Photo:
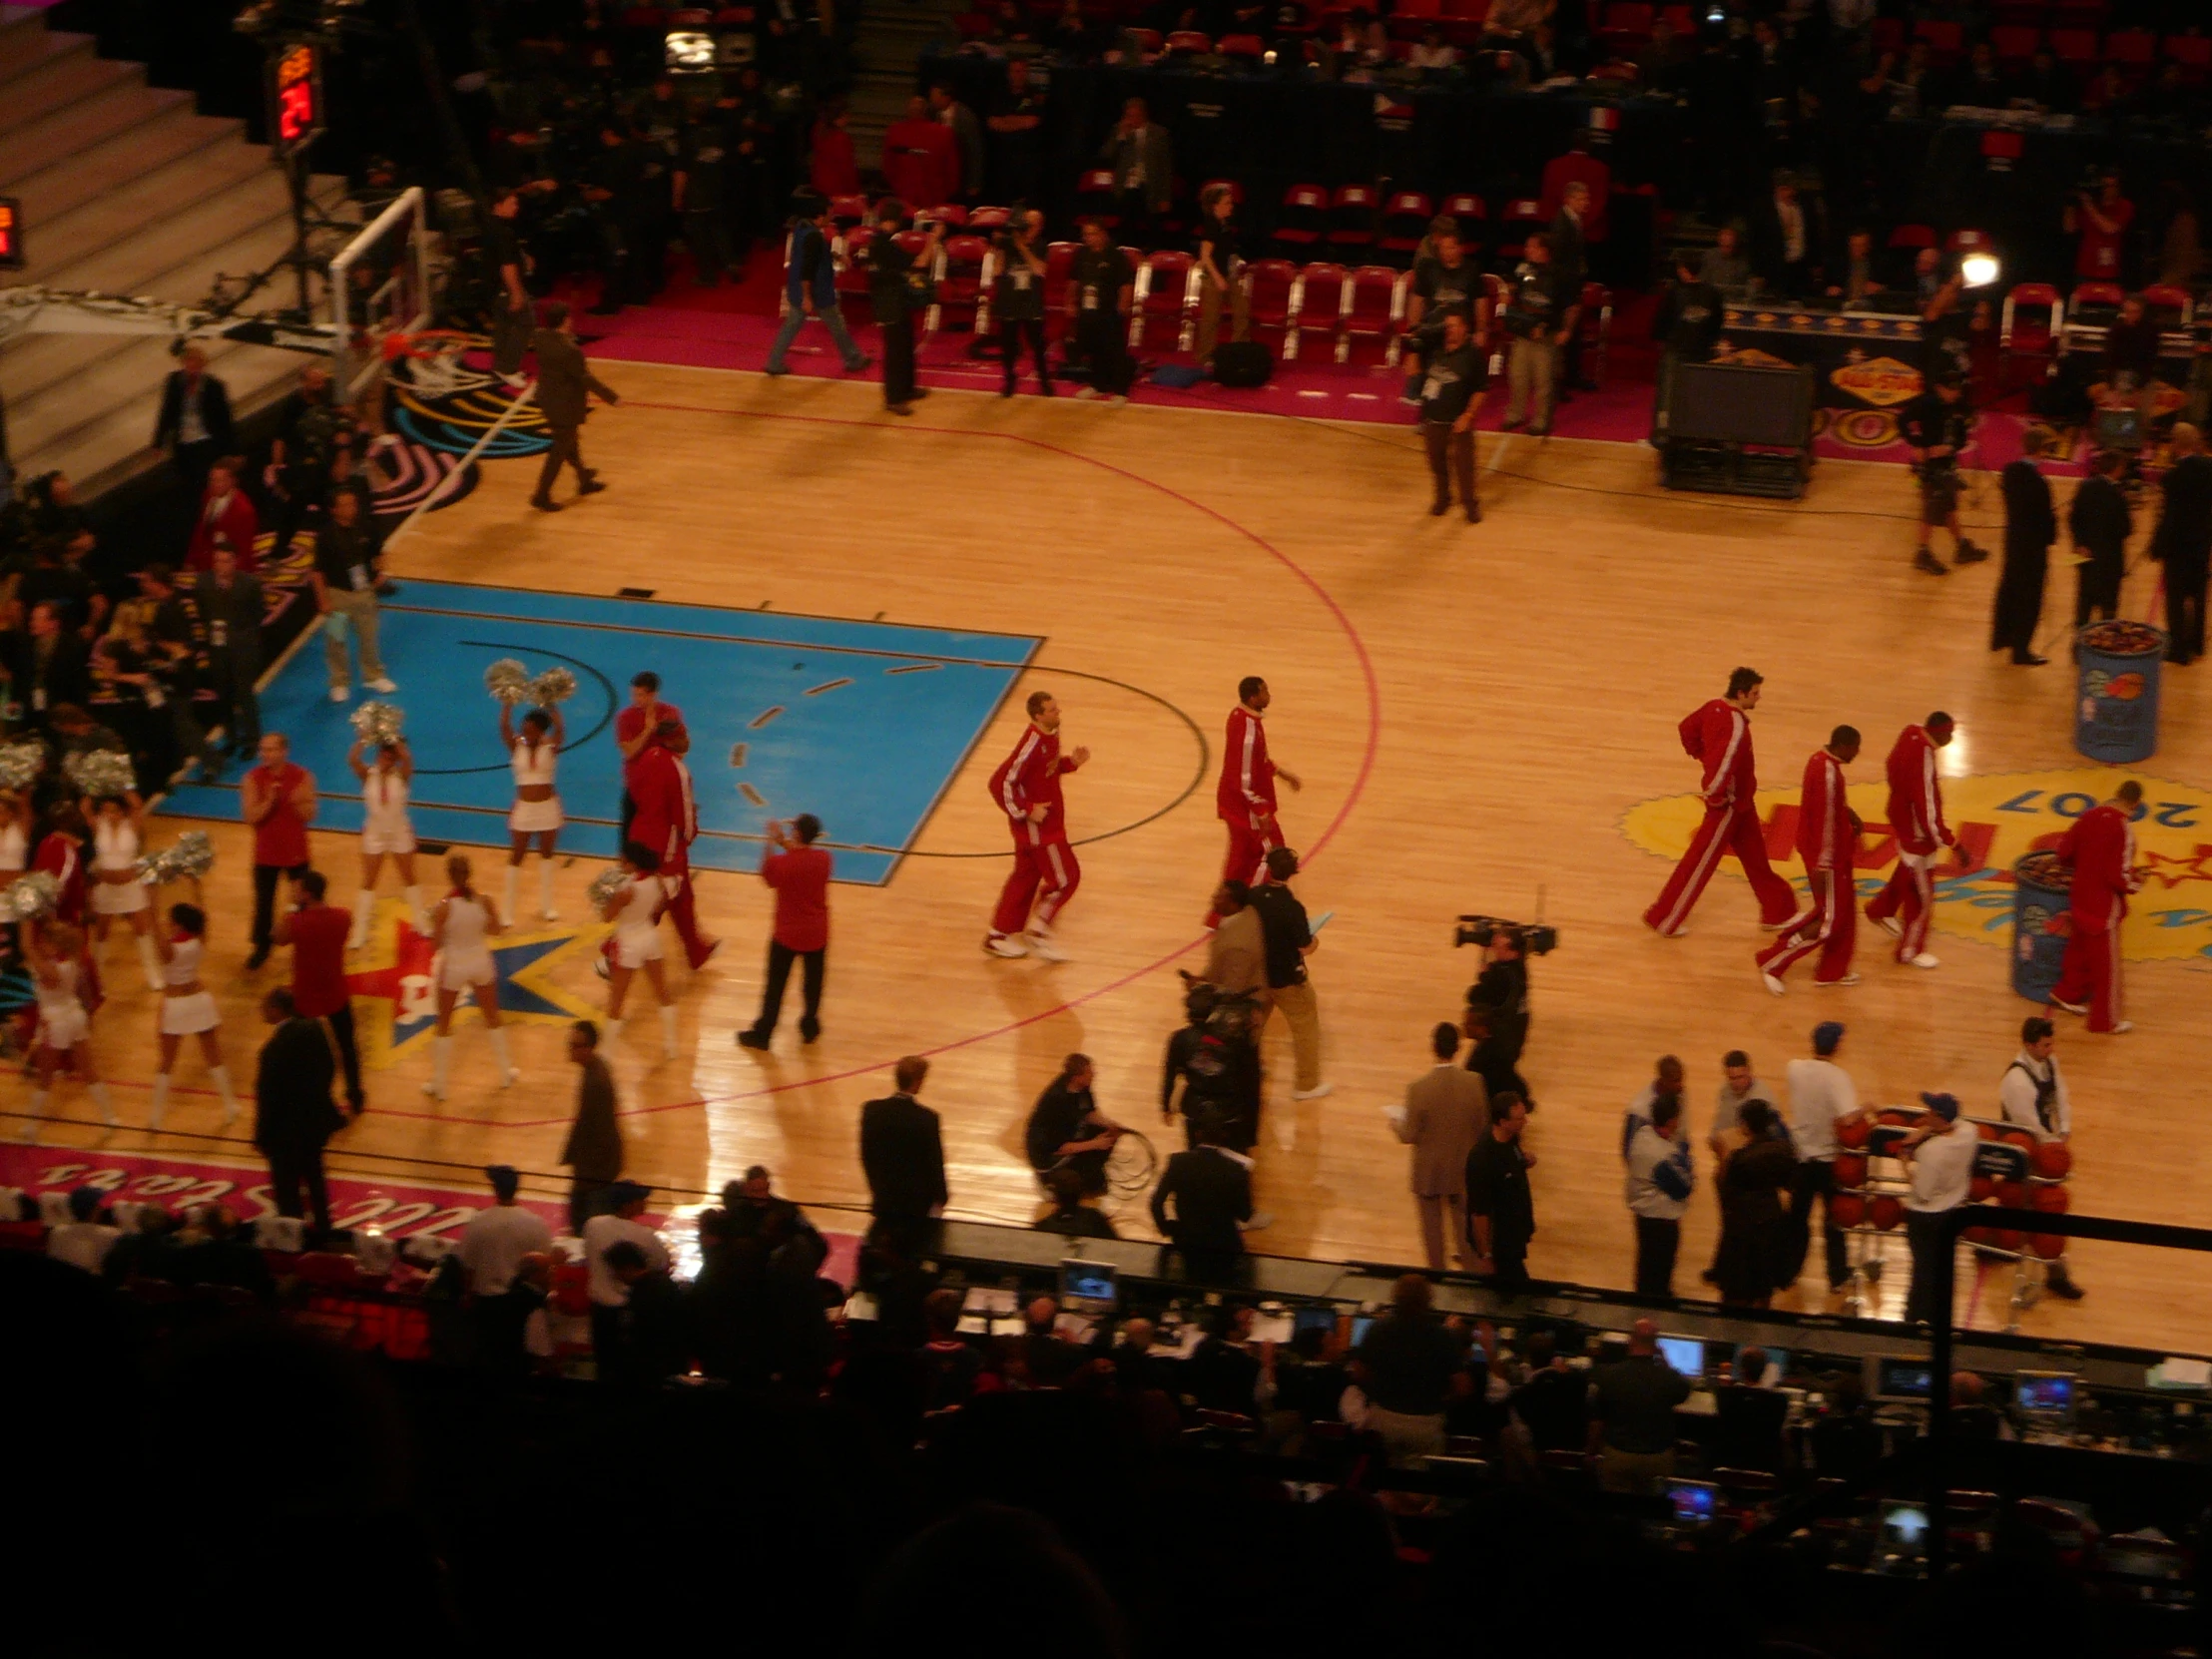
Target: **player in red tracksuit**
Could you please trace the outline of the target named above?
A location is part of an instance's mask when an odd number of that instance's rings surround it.
[[[1268,851],[1285,844],[1277,819],[1276,782],[1279,778],[1296,792],[1302,789],[1301,779],[1271,761],[1263,718],[1273,699],[1265,681],[1254,675],[1239,682],[1239,706],[1230,712],[1226,725],[1222,769],[1217,788],[1217,813],[1228,828],[1228,845],[1223,878],[1255,886],[1263,879],[1262,866]],[[1212,927],[1218,922],[1218,914],[1210,911],[1205,925]]]
[[[668,911],[693,970],[702,967],[719,948],[721,940],[704,936],[699,930],[687,849],[698,833],[697,804],[691,776],[682,758],[689,750],[688,730],[678,723],[663,720],[652,739],[625,766],[625,784],[637,808],[630,824],[630,838],[652,849],[659,857],[659,876],[668,895]]]
[[[1843,768],[1858,758],[1862,736],[1851,726],[1836,727],[1827,746],[1810,756],[1803,778],[1797,843],[1811,885],[1808,908],[1756,957],[1765,985],[1773,994],[1784,995],[1783,973],[1817,948],[1822,952],[1814,983],[1827,986],[1854,984],[1860,977],[1850,971],[1855,942],[1857,909],[1854,887],[1854,857],[1861,825],[1849,805]]]
[[[1931,714],[1925,723],[1904,728],[1886,761],[1889,790],[1886,814],[1895,835],[1899,862],[1884,890],[1866,905],[1866,916],[1900,939],[1895,958],[1901,963],[1932,970],[1939,961],[1925,948],[1935,900],[1932,866],[1940,847],[1955,844],[1955,837],[1943,819],[1941,793],[1935,752],[1948,745],[1954,734],[1954,722],[1941,711]]]
[[[1007,817],[1015,847],[1015,863],[1002,889],[984,949],[1003,958],[1033,953],[1048,961],[1067,961],[1052,937],[1052,923],[1079,886],[1081,869],[1067,838],[1061,778],[1088,762],[1087,747],[1062,756],[1058,734],[1062,717],[1053,696],[1040,690],[1026,700],[1030,724],[1012,754],[991,774],[990,794]]]
[[[1755,802],[1757,782],[1748,715],[1761,698],[1762,677],[1746,667],[1732,672],[1725,697],[1706,703],[1681,723],[1679,730],[1685,752],[1702,763],[1705,814],[1684,854],[1658,898],[1644,913],[1645,923],[1667,938],[1683,936],[1686,921],[1725,851],[1734,851],[1760,903],[1763,925],[1772,931],[1788,924],[1798,911],[1790,884],[1775,874],[1769,863]]]
[[[2073,867],[2069,898],[2071,925],[2057,984],[2050,995],[2050,1005],[2087,1016],[2087,1029],[2100,1033],[2124,1033],[2133,1027],[2121,1015],[2121,974],[2117,933],[2128,908],[2126,896],[2139,888],[2132,821],[2143,797],[2140,785],[2130,780],[2120,786],[2112,800],[2083,814],[2067,830],[2057,850]]]

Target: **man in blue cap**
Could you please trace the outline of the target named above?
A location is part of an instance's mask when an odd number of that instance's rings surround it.
[[[1905,1318],[1908,1324],[1933,1324],[1942,1287],[1952,1272],[1955,1240],[1946,1245],[1941,1231],[1943,1215],[1968,1199],[1979,1136],[1973,1124],[1961,1117],[1958,1100],[1948,1093],[1924,1093],[1921,1098],[1929,1113],[1922,1123],[1895,1144],[1892,1154],[1910,1165],[1911,1187],[1904,1204],[1913,1271]]]

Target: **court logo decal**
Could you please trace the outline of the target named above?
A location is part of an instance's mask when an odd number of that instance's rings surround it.
[[[2143,774],[2086,768],[1943,779],[1944,813],[1959,844],[1936,863],[1936,929],[1952,936],[2005,946],[2009,942],[2014,894],[2012,867],[2027,851],[2056,844],[2071,822],[2104,800],[2123,775],[2137,777],[2146,794],[2135,824],[2138,858],[2146,877],[2122,929],[2122,956],[2133,961],[2176,960],[2212,961],[2212,790]],[[1624,816],[1622,830],[1639,848],[1669,860],[1680,858],[1704,810],[1699,796],[1688,794],[1642,803]],[[1895,837],[1884,819],[1887,784],[1866,780],[1851,785],[1850,802],[1867,827],[1854,861],[1861,902],[1880,892],[1896,863]],[[1799,811],[1796,789],[1764,789],[1756,799],[1769,858],[1802,889],[1805,884],[1795,846]],[[1741,879],[1733,858],[1724,858],[1721,867]]]
[[[361,954],[364,964],[348,974],[363,1065],[380,1070],[393,1067],[406,1049],[433,1029],[436,1009],[434,990],[437,953],[430,939],[414,929],[402,900],[380,899],[369,948]],[[528,1025],[565,1025],[582,1018],[603,1019],[604,1008],[568,993],[555,982],[556,971],[565,964],[590,957],[611,929],[596,925],[587,929],[521,930],[502,935],[492,944],[498,1006],[505,1020]],[[482,1018],[466,998],[455,1008],[455,1023]]]

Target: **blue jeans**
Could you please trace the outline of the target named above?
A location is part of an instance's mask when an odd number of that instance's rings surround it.
[[[836,301],[832,298],[827,302],[819,301],[815,316],[827,326],[847,370],[856,370],[864,366],[866,359],[852,340]],[[787,370],[786,353],[810,315],[801,304],[794,304],[787,314],[770,351],[766,366],[770,372],[781,373]]]

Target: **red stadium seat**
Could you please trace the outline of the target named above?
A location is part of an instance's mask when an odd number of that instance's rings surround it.
[[[1956,63],[1963,51],[1963,26],[1954,20],[1922,19],[1915,26],[1915,39],[1929,45],[1932,60],[1938,67],[1950,67]]]
[[[2119,68],[2128,78],[2131,84],[2139,84],[2152,74],[2157,59],[2158,39],[2152,31],[2140,29],[2115,30],[2103,38],[2104,62]]]
[[[950,20],[962,42],[984,39],[993,31],[993,19],[988,13],[960,13]]]
[[[2000,313],[1998,375],[2000,392],[2009,391],[2015,383],[2011,364],[2018,358],[2036,362],[2038,377],[2054,358],[2064,315],[2064,305],[2056,287],[2042,282],[2015,283],[2007,294]]]
[[[1114,175],[1110,169],[1093,169],[1082,174],[1077,182],[1076,199],[1078,217],[1096,219],[1110,231],[1118,225]]]
[[[1218,187],[1225,188],[1229,191],[1232,204],[1240,208],[1244,205],[1245,197],[1241,183],[1234,179],[1219,178],[1206,181],[1198,193],[1202,197],[1208,192]]]
[[[1165,37],[1165,46],[1168,53],[1174,56],[1203,56],[1212,54],[1213,44],[1211,37],[1202,32],[1193,30],[1176,30]]]
[[[1973,229],[1960,229],[1951,233],[1943,245],[1950,253],[1959,254],[1967,252],[1991,250],[1994,246],[1992,238],[1985,232]]]
[[[1161,33],[1148,27],[1137,27],[1129,30],[1128,34],[1133,38],[1142,53],[1149,57],[1156,56],[1164,50],[1165,40]]]
[[[1335,336],[1341,323],[1347,277],[1344,266],[1320,262],[1303,268],[1295,281],[1284,349],[1284,361],[1294,360],[1299,356],[1302,337],[1306,332],[1320,332]]]
[[[1078,244],[1062,241],[1049,244],[1045,254],[1046,271],[1043,282],[1043,302],[1046,308],[1045,322],[1048,339],[1060,338],[1068,329],[1069,319],[1066,313],[1067,293]]]
[[[1605,7],[1602,40],[1613,51],[1625,53],[1633,51],[1648,43],[1656,13],[1655,5],[1637,0],[1616,0]]]
[[[1378,250],[1387,256],[1398,256],[1407,264],[1426,235],[1428,224],[1435,214],[1430,199],[1421,193],[1405,191],[1392,194],[1384,205],[1382,233],[1377,244]]]
[[[1439,213],[1454,219],[1457,223],[1462,242],[1471,248],[1478,247],[1484,239],[1488,218],[1486,205],[1480,196],[1462,192],[1446,196],[1440,204]]]
[[[1293,256],[1310,251],[1321,243],[1328,229],[1329,194],[1319,185],[1301,184],[1290,188],[1284,196],[1274,239],[1279,248]]]
[[[991,237],[1008,225],[1011,219],[1010,210],[1001,207],[984,206],[973,209],[967,216],[966,229],[972,236]]]
[[[2180,66],[2184,82],[2193,86],[2203,86],[2212,76],[2212,37],[2196,36],[2167,36],[2161,45],[2168,60]]]
[[[1991,29],[1989,38],[1995,58],[2000,68],[2013,71],[2029,64],[2041,40],[2041,27],[2030,25],[2000,24]]]
[[[1290,318],[1292,297],[1298,275],[1296,266],[1290,261],[1272,258],[1249,262],[1241,276],[1246,288],[1249,323],[1254,330],[1286,331]]]
[[[958,203],[945,203],[923,210],[917,209],[917,221],[924,217],[941,224],[948,235],[963,230],[967,222],[967,209]]]
[[[1397,361],[1405,294],[1410,285],[1410,276],[1386,266],[1365,266],[1352,273],[1344,301],[1341,332],[1336,355],[1339,362],[1349,361],[1356,340],[1383,341],[1382,360],[1393,365]]]
[[[831,198],[830,213],[833,225],[838,232],[846,231],[862,222],[866,217],[868,210],[868,200],[862,195],[848,195]]]
[[[1128,343],[1132,352],[1144,349],[1156,323],[1166,333],[1164,346],[1155,336],[1154,347],[1170,351],[1188,351],[1195,326],[1196,287],[1194,256],[1183,251],[1162,251],[1152,254],[1137,271]]]
[[[869,274],[859,257],[875,234],[871,227],[856,226],[845,231],[833,246],[838,257],[834,284],[837,294],[863,296],[869,291]]]
[[[974,329],[982,325],[980,314],[983,303],[985,264],[992,252],[991,244],[979,236],[965,235],[948,238],[941,247],[934,290],[941,325]]]
[[[1870,36],[1876,54],[1902,54],[1906,43],[1906,30],[1904,20],[1895,17],[1879,16],[1872,21]]]
[[[2057,61],[2080,70],[2093,67],[2098,61],[2098,37],[2095,28],[2064,27],[2050,29],[2047,40]]]
[[[1576,331],[1585,348],[1583,359],[1584,371],[1593,383],[1603,384],[1608,355],[1613,305],[1609,288],[1595,282],[1585,282],[1579,300],[1580,311]]]
[[[897,234],[896,241],[909,257],[919,260],[927,246],[927,237],[920,231],[911,229]],[[924,312],[919,334],[925,336],[937,328],[940,312],[938,303],[934,299]],[[941,244],[927,273],[933,284],[941,276],[945,266],[945,253]]]
[[[1934,228],[1923,224],[1901,224],[1893,230],[1888,242],[1888,247],[1893,250],[1918,250],[1937,247],[1939,239]]]
[[[2177,285],[2155,284],[2141,290],[2139,296],[2144,304],[2147,316],[2167,332],[2189,329],[2193,319],[2193,301],[2188,289]]]
[[[1377,192],[1367,185],[1349,185],[1340,188],[1334,195],[1331,210],[1331,227],[1325,239],[1333,251],[1361,251],[1372,247],[1376,239]]]
[[[1516,262],[1522,257],[1526,235],[1531,231],[1543,229],[1547,223],[1539,199],[1528,198],[1508,201],[1501,216],[1500,236],[1504,239],[1492,251],[1499,260]]]
[[[1249,60],[1263,59],[1268,49],[1264,37],[1252,34],[1233,34],[1221,37],[1216,43],[1216,50],[1221,57]]]

